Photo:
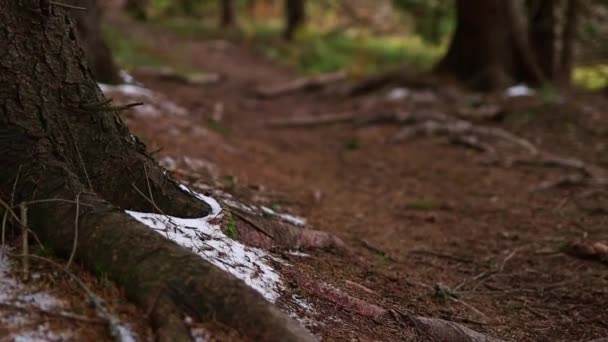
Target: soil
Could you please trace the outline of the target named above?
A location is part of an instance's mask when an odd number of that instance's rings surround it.
[[[608,196],[604,189],[590,185],[566,185],[535,192],[539,184],[572,173],[562,169],[533,166],[503,166],[486,163],[484,154],[455,145],[444,137],[425,137],[397,143],[391,139],[400,129],[396,124],[368,125],[337,124],[308,127],[271,127],[269,120],[332,114],[377,115],[392,110],[414,111],[427,110],[456,115],[459,108],[474,108],[478,100],[500,107],[501,116],[479,124],[500,127],[524,137],[547,150],[607,167],[608,101],[603,97],[571,91],[558,96],[540,95],[532,97],[508,98],[469,93],[448,83],[421,88],[412,86],[409,90],[418,95],[395,101],[386,100],[387,89],[356,97],[339,96],[331,86],[325,91],[302,91],[278,97],[262,98],[255,95],[255,87],[280,83],[299,77],[295,71],[270,61],[245,42],[188,40],[113,16],[112,25],[155,47],[160,55],[172,61],[173,67],[220,74],[221,81],[204,85],[171,80],[148,72],[132,71],[136,80],[187,109],[187,115],[152,117],[125,111],[124,121],[161,162],[169,157],[178,162],[173,175],[204,183],[243,199],[307,218],[308,227],[332,233],[348,244],[348,250],[306,250],[304,255],[282,254],[291,265],[283,270],[291,289],[284,295],[305,298],[314,309],[299,313],[306,328],[325,341],[410,341],[425,340],[390,320],[377,321],[325,299],[300,286],[302,279],[329,284],[355,297],[388,309],[458,322],[472,329],[510,341],[584,341],[608,336],[608,268],[605,263],[577,258],[562,252],[569,243],[579,241],[608,242]],[[235,340],[234,331],[222,331],[218,340]]]
[[[271,128],[266,122],[293,117],[349,113],[360,115],[379,114],[391,109],[434,110],[451,114],[481,97],[444,84],[415,92],[431,94],[431,100],[387,102],[384,91],[358,97],[340,97],[331,92],[302,92],[266,99],[255,97],[254,87],[279,83],[298,77],[294,71],[269,61],[243,42],[187,40],[156,32],[154,41],[146,31],[130,29],[183,67],[222,75],[220,82],[203,86],[167,81],[159,77],[135,73],[136,80],[187,108],[189,115],[167,122],[126,115],[128,126],[161,158],[167,156],[206,160],[210,166],[200,179],[243,198],[252,198],[307,218],[310,226],[339,236],[352,250],[352,254],[320,250],[308,251],[310,257],[292,257],[293,273],[303,274],[384,307],[460,322],[481,332],[512,341],[574,341],[605,337],[608,331],[608,269],[604,263],[578,259],[561,252],[566,244],[575,240],[604,241],[608,238],[605,196],[580,196],[596,188],[576,186],[530,191],[543,182],[563,176],[564,170],[533,167],[505,167],[486,165],[480,153],[452,145],[444,138],[424,138],[396,144],[389,138],[399,130],[396,125],[358,126],[343,124],[295,128]],[[573,92],[562,95],[506,99],[499,97],[480,98],[501,108],[501,119],[484,124],[498,126],[525,137],[547,150],[606,166],[605,140],[608,129],[604,98]],[[391,324],[381,324],[299,290],[295,279],[293,292],[308,297],[316,309],[309,329],[325,340],[387,341],[413,339],[411,332]],[[457,292],[459,301],[446,299],[437,289],[439,284]]]
[[[309,227],[329,232],[344,240],[352,252],[311,250],[308,257],[290,257],[293,293],[306,297],[315,307],[307,328],[326,341],[382,341],[417,340],[410,331],[389,323],[380,323],[319,298],[297,287],[299,275],[332,285],[353,296],[387,308],[463,323],[475,330],[511,341],[580,341],[608,336],[608,267],[600,262],[579,259],[563,253],[564,246],[573,241],[607,241],[606,194],[598,187],[574,185],[533,191],[540,183],[563,176],[568,171],[532,166],[505,167],[485,164],[483,154],[456,146],[443,137],[416,139],[396,144],[390,139],[400,128],[393,124],[371,126],[342,124],[289,128],[270,127],[267,123],[273,119],[330,114],[376,115],[391,110],[433,110],[452,115],[480,100],[500,107],[501,117],[482,124],[501,127],[529,139],[549,151],[607,167],[606,142],[608,127],[605,98],[576,92],[520,98],[488,97],[466,92],[446,83],[423,89],[409,89],[423,96],[387,102],[385,90],[358,97],[341,97],[330,91],[306,91],[265,99],[257,97],[253,89],[297,78],[296,72],[268,60],[244,42],[185,40],[166,33],[148,31],[128,24],[129,30],[183,68],[221,74],[220,82],[199,86],[134,71],[135,79],[188,109],[187,116],[153,120],[126,113],[127,124],[161,160],[168,155],[177,160],[186,157],[207,162],[203,173],[185,165],[177,167],[199,175],[201,181],[241,197],[261,202],[307,218]],[[450,300],[440,288],[454,290],[459,300]],[[119,19],[115,25],[127,25]]]

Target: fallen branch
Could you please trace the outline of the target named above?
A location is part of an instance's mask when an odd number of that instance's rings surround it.
[[[347,77],[347,73],[343,71],[338,71],[338,72],[309,77],[300,78],[283,83],[257,88],[256,91],[257,95],[265,98],[276,97],[299,91],[307,90],[311,90],[322,87],[329,84],[344,80]]]
[[[355,118],[353,114],[337,114],[333,115],[309,116],[302,116],[285,119],[281,119],[269,121],[267,125],[271,127],[308,127],[340,123],[347,123],[353,121]]]
[[[414,327],[419,334],[432,341],[467,342],[503,342],[503,340],[479,333],[461,324],[441,319],[417,316],[392,310],[390,310],[395,320],[408,327]]]
[[[15,304],[0,302],[0,306],[6,309],[18,311],[26,313],[34,312],[42,315],[80,322],[84,323],[93,324],[106,324],[105,320],[96,319],[65,312],[59,311],[51,311],[36,307],[31,306],[27,307]]]
[[[347,311],[355,313],[372,319],[377,322],[381,322],[386,319],[391,317],[399,323],[407,328],[414,328],[419,334],[431,339],[432,341],[477,342],[502,342],[502,340],[479,333],[461,324],[440,319],[423,317],[402,313],[396,310],[390,310],[377,305],[352,296],[333,286],[313,279],[305,275],[299,274],[293,274],[294,277],[299,287],[316,297],[330,302]]]
[[[238,208],[231,207],[229,210],[230,213],[239,218],[256,230],[274,240],[275,236],[270,232],[256,222],[250,218]]]

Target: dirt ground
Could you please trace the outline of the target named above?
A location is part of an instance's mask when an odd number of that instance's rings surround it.
[[[271,120],[332,114],[378,115],[392,110],[433,111],[454,115],[480,101],[500,107],[500,115],[480,124],[503,128],[526,138],[549,151],[607,167],[606,148],[608,121],[605,98],[575,93],[516,98],[486,97],[437,83],[428,88],[408,88],[415,96],[389,101],[385,90],[356,97],[339,96],[335,91],[302,91],[273,98],[256,97],[255,88],[287,81],[297,76],[293,70],[273,64],[245,44],[222,41],[181,40],[168,34],[129,27],[134,34],[183,67],[221,75],[221,81],[203,86],[172,81],[135,71],[133,76],[147,87],[162,93],[188,110],[187,116],[156,119],[125,113],[127,124],[161,160],[166,157],[205,161],[197,172],[189,162],[177,168],[200,175],[202,182],[252,201],[260,201],[308,219],[308,226],[335,234],[349,246],[350,252],[310,250],[307,257],[291,256],[290,261],[294,266],[288,274],[302,274],[383,307],[462,323],[475,330],[510,341],[582,341],[608,336],[608,268],[601,262],[580,259],[564,253],[564,247],[575,241],[608,241],[606,190],[594,185],[564,184],[539,191],[538,186],[573,172],[559,168],[487,164],[484,154],[452,144],[444,137],[427,137],[396,143],[391,138],[400,128],[394,124],[367,125],[337,124],[300,127],[275,127],[268,124]],[[378,322],[299,289],[297,280],[292,280],[293,292],[309,299],[315,308],[309,315],[308,329],[328,341],[383,341],[416,340],[410,332],[393,323]]]
[[[333,85],[322,91],[301,91],[268,99],[256,95],[256,87],[281,83],[298,77],[294,71],[269,61],[247,44],[224,41],[184,40],[166,33],[152,31],[115,17],[112,25],[151,45],[175,67],[222,75],[220,81],[202,85],[172,80],[147,72],[133,70],[134,79],[188,110],[186,114],[156,116],[133,112],[124,113],[125,122],[162,163],[172,162],[175,177],[199,181],[247,201],[306,218],[308,227],[332,233],[347,243],[347,250],[303,250],[304,254],[282,254],[291,264],[283,270],[290,286],[288,295],[306,299],[312,309],[298,313],[305,327],[325,341],[414,341],[423,339],[391,320],[375,320],[301,286],[302,278],[329,285],[362,300],[389,309],[462,323],[472,329],[510,341],[585,341],[608,336],[608,266],[600,260],[586,260],[564,253],[565,247],[574,242],[608,242],[608,193],[605,188],[590,184],[562,184],[539,190],[540,185],[576,172],[559,168],[489,163],[485,154],[455,144],[445,137],[424,137],[398,142],[391,138],[401,129],[396,123],[364,124],[342,123],[300,127],[278,127],[268,124],[273,120],[333,114],[352,114],[359,118],[395,111],[411,112],[430,111],[456,116],[485,103],[499,108],[500,115],[476,120],[479,125],[502,128],[526,138],[546,150],[608,168],[607,148],[608,122],[606,97],[575,93],[509,98],[498,95],[486,97],[436,82],[421,88],[417,79],[403,85],[411,95],[397,99],[389,99],[390,88],[354,97],[342,96]],[[227,332],[218,340],[232,340],[236,337]],[[132,317],[141,316],[129,307]],[[507,148],[510,157],[517,153]]]

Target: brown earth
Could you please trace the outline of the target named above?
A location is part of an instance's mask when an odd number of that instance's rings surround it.
[[[410,332],[390,323],[375,321],[314,296],[297,287],[297,278],[302,274],[384,307],[460,322],[478,331],[511,341],[579,341],[608,336],[608,267],[600,262],[579,259],[561,252],[572,241],[607,241],[606,193],[600,187],[573,185],[532,192],[540,183],[569,174],[565,170],[525,166],[504,167],[483,164],[484,157],[476,151],[457,147],[444,138],[423,138],[397,144],[390,140],[399,128],[392,124],[374,126],[341,124],[294,128],[269,127],[268,120],[309,115],[353,113],[363,115],[379,114],[391,109],[440,111],[449,115],[479,99],[479,95],[467,93],[447,85],[415,90],[426,94],[415,100],[387,101],[383,92],[359,97],[342,97],[330,92],[303,92],[267,99],[255,97],[254,88],[296,78],[295,72],[270,62],[245,45],[222,41],[183,40],[157,31],[154,39],[142,29],[131,30],[181,66],[222,75],[222,81],[204,86],[167,81],[161,77],[135,73],[135,77],[147,87],[164,94],[190,111],[186,117],[152,120],[125,113],[128,125],[158,156],[187,157],[209,162],[200,179],[214,187],[306,217],[310,226],[339,236],[352,248],[353,253],[310,251],[310,257],[291,257],[294,268],[289,271],[294,293],[308,297],[315,308],[309,329],[325,340],[380,341],[414,340]],[[528,138],[547,150],[606,166],[607,103],[599,97],[571,92],[559,99],[548,95],[520,99],[480,98],[503,109],[500,118],[483,124],[499,126]],[[458,297],[450,299],[450,290]]]
[[[546,150],[608,167],[606,137],[608,133],[607,101],[598,96],[569,92],[560,99],[551,95],[508,99],[469,93],[447,84],[429,82],[429,87],[409,86],[414,95],[398,101],[388,101],[384,90],[357,97],[340,96],[334,91],[298,92],[284,96],[265,99],[256,96],[254,88],[284,82],[297,77],[295,71],[267,60],[246,44],[225,41],[186,40],[114,18],[111,24],[149,44],[175,67],[221,74],[221,81],[203,86],[170,80],[134,70],[135,79],[189,110],[187,115],[151,117],[128,112],[123,115],[130,128],[161,161],[169,156],[177,161],[176,176],[205,183],[243,199],[307,218],[309,227],[329,232],[343,239],[351,250],[307,250],[308,257],[282,253],[292,266],[281,266],[290,286],[288,295],[306,299],[315,309],[297,312],[310,330],[325,341],[381,341],[422,340],[390,319],[375,320],[333,302],[303,285],[327,283],[353,296],[388,309],[462,323],[474,330],[512,341],[583,341],[608,336],[608,268],[604,262],[580,259],[562,252],[569,243],[579,241],[608,241],[608,193],[600,186],[574,184],[533,191],[539,184],[573,173],[563,169],[528,166],[503,166],[486,163],[486,155],[455,145],[444,137],[428,137],[397,143],[390,138],[400,129],[396,124],[368,125],[339,124],[289,128],[269,127],[270,120],[331,114],[377,115],[393,110],[414,112],[424,110],[456,115],[459,110],[474,110],[479,100],[499,107],[502,115],[491,120],[480,120],[479,124],[503,128],[527,138]],[[235,340],[234,331],[208,323],[206,329],[220,333],[218,340]],[[133,308],[125,307],[129,314],[136,322],[142,317]],[[121,300],[118,291],[113,288],[107,300]],[[147,335],[137,322],[137,330]],[[94,289],[104,292],[101,284]]]

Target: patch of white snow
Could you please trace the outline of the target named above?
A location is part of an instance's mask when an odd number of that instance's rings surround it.
[[[520,84],[510,87],[505,90],[505,96],[508,97],[513,97],[530,96],[534,94],[534,90],[528,87],[527,85],[523,84]]]
[[[390,101],[399,101],[404,99],[410,96],[411,92],[408,88],[398,87],[393,89],[387,94],[387,99]]]
[[[265,213],[279,218],[289,223],[293,224],[297,226],[302,226],[306,225],[306,221],[304,218],[288,214],[283,213],[279,213],[267,207],[263,206],[260,206],[261,210]]]
[[[197,193],[182,185],[181,187],[209,205],[212,209],[212,213],[208,217],[190,219],[178,218],[165,215],[125,211],[132,217],[182,246],[188,248],[216,266],[232,274],[260,293],[269,301],[274,303],[279,297],[283,285],[281,277],[268,263],[272,258],[266,251],[246,246],[241,243],[230,238],[223,233],[219,226],[208,222],[221,214],[221,207],[216,200],[208,196]]]

